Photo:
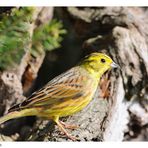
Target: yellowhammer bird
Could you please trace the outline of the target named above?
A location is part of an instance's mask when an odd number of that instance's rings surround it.
[[[104,54],[100,53],[93,53],[88,56],[86,56],[82,62],[77,66],[74,67],[62,74],[56,77],[45,85],[45,86],[36,92],[35,92],[28,98],[23,102],[10,108],[9,113],[6,115],[0,118],[0,124],[8,120],[20,117],[29,116],[35,116],[50,119],[56,122],[56,123],[63,133],[65,133],[70,139],[74,140],[76,139],[66,132],[65,128],[72,127],[74,126],[66,126],[63,122],[59,120],[59,117],[63,117],[74,114],[75,113],[81,110],[86,106],[87,106],[92,99],[95,92],[97,88],[100,78],[106,71],[112,67],[117,67],[117,64],[114,63],[111,58]]]

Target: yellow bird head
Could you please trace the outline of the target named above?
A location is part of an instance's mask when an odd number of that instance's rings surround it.
[[[80,65],[83,67],[94,76],[97,78],[101,77],[103,74],[104,73],[108,70],[112,68],[117,68],[118,66],[110,57],[102,53],[94,53],[90,54],[91,55],[85,57],[83,61],[82,61]]]

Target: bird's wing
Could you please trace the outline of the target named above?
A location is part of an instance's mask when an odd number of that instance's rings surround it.
[[[78,72],[71,70],[56,77],[41,89],[33,94],[23,102],[11,108],[10,108],[9,112],[19,110],[26,108],[37,107],[49,107],[56,104],[68,99],[76,99],[82,96],[84,92],[83,89],[84,85],[83,85],[82,81],[86,81],[86,76],[83,76],[78,73]]]

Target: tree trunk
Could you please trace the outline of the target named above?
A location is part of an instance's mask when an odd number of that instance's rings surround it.
[[[71,123],[79,126],[77,130],[70,131],[72,135],[77,137],[81,141],[105,141],[144,140],[148,140],[148,67],[148,34],[147,9],[139,7],[106,7],[84,8],[68,7],[70,8],[55,8],[56,17],[62,19],[69,32],[68,33],[66,40],[63,44],[64,48],[70,48],[62,52],[65,54],[66,52],[69,59],[73,57],[78,61],[80,57],[92,52],[103,52],[111,56],[116,63],[120,65],[120,69],[110,71],[105,74],[102,78],[93,100],[87,107],[77,114],[62,119],[67,123]],[[53,122],[45,121],[38,119],[35,123],[31,132],[22,140],[35,141],[33,140],[50,141],[70,141],[70,140],[61,135],[57,127]],[[75,40],[80,40],[77,43],[77,47],[74,51],[72,46],[76,47]],[[75,56],[70,53],[75,52]],[[71,38],[75,36],[75,39]],[[57,52],[56,54],[61,54]]]

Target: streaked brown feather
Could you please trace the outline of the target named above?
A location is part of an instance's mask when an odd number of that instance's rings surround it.
[[[53,105],[60,104],[63,100],[66,101],[71,100],[69,99],[75,100],[83,95],[85,88],[84,90],[85,85],[84,84],[86,83],[82,83],[82,79],[84,81],[88,80],[87,75],[84,75],[80,74],[78,70],[75,70],[71,69],[65,73],[60,75],[57,77],[56,77],[51,81],[46,84],[43,88],[36,92],[31,95],[30,97],[20,104],[11,108],[9,111],[11,112],[12,111],[18,110],[26,108],[34,107],[38,107],[43,106],[41,107],[47,106],[51,107]]]

